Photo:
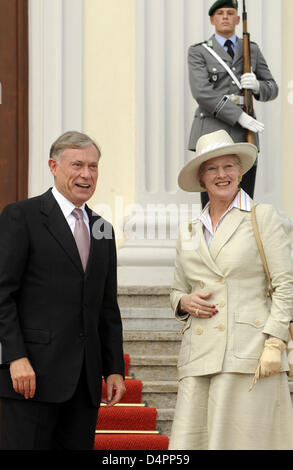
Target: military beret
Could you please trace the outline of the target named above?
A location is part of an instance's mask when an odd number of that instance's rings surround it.
[[[226,7],[227,8],[233,8],[238,9],[238,1],[236,0],[217,0],[211,7],[209,11],[209,16],[212,16],[217,9]]]

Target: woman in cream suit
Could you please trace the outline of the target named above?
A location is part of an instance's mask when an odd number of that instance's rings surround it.
[[[292,319],[293,299],[293,272],[290,249],[290,242],[279,216],[273,206],[261,204],[256,209],[257,220],[274,288],[273,301],[269,302],[267,280],[254,236],[251,218],[252,201],[246,193],[238,187],[241,178],[252,166],[257,156],[257,150],[254,145],[246,143],[235,144],[225,131],[221,130],[201,137],[198,142],[195,158],[184,167],[179,176],[179,187],[190,192],[208,191],[210,201],[198,219],[194,220],[187,231],[182,230],[178,241],[171,301],[177,319],[183,322],[181,348],[178,360],[179,387],[169,449],[251,450],[256,449],[293,449],[293,415],[286,371],[288,367],[286,351],[289,324]]]

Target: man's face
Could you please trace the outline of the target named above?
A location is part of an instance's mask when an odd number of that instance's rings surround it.
[[[216,33],[224,37],[230,38],[235,33],[236,27],[240,22],[240,16],[238,16],[236,9],[232,8],[220,8],[215,11],[212,17],[210,17],[210,21],[213,26],[215,26]]]
[[[76,206],[79,207],[91,198],[95,190],[98,177],[98,170],[99,154],[94,144],[87,147],[76,149],[68,148],[64,150],[60,156],[59,162],[54,159],[49,159],[49,166],[54,178],[55,186],[59,192]]]

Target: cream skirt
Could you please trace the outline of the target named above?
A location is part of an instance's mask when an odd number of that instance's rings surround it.
[[[201,377],[187,377],[180,380],[179,384],[177,400],[169,447],[169,450],[293,450],[293,417],[292,404],[288,384],[287,373],[282,373],[259,380],[252,391],[248,392],[253,379],[253,375],[247,374],[222,373],[213,376]]]

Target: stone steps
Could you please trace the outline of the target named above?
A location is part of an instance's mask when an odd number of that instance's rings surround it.
[[[154,286],[130,286],[118,288],[118,300],[121,312],[123,327],[123,342],[124,352],[130,355],[129,375],[143,382],[142,401],[148,405],[157,409],[157,429],[163,434],[169,436],[172,424],[177,393],[177,357],[180,349],[182,324],[175,319],[170,306],[170,287]]]
[[[144,403],[151,407],[154,407],[158,409],[174,408],[175,406],[178,387],[178,382],[169,380],[167,381],[143,381],[142,398]]]
[[[163,381],[167,380],[176,381],[177,379],[177,356],[168,355],[166,356],[161,355],[157,356],[131,356],[129,371],[130,375],[140,380],[145,381]]]
[[[128,331],[124,329],[123,335],[124,347],[124,352],[133,355],[146,355],[151,354],[155,356],[162,355],[178,355],[180,347],[181,335],[179,331],[140,331],[136,330]]]
[[[181,324],[176,320],[172,311],[170,308],[162,307],[157,307],[149,308],[151,307],[138,308],[130,307],[128,308],[121,308],[121,316],[123,321],[123,325],[126,330],[142,330],[161,331],[177,331],[181,329]]]
[[[170,436],[171,432],[172,423],[174,418],[174,410],[173,408],[169,408],[167,409],[157,409],[157,414],[158,412],[157,419],[157,429],[164,435]]]

